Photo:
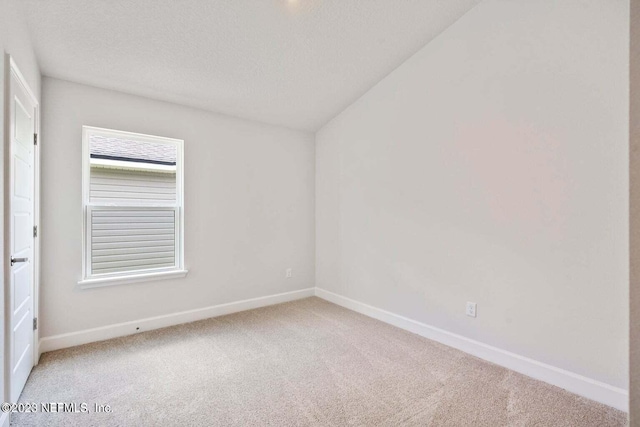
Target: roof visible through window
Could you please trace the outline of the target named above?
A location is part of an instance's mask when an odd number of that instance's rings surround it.
[[[174,166],[176,165],[177,150],[175,145],[141,141],[130,140],[112,137],[107,137],[96,135],[91,135],[90,140],[90,155],[92,159],[102,159],[123,161]]]

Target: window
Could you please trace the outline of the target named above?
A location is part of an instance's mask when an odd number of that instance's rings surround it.
[[[183,262],[183,141],[179,140],[84,126],[83,131],[83,211],[84,217],[83,260],[83,280],[79,283],[83,288],[186,275]]]

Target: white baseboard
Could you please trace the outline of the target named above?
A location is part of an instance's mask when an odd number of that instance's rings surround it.
[[[341,306],[460,350],[475,356],[531,377],[562,388],[574,393],[623,411],[628,412],[628,391],[617,387],[507,351],[386,311],[352,299],[318,288],[306,289],[175,313],[75,332],[42,338],[39,342],[40,353],[130,335],[137,333],[205,319],[309,297],[314,295]],[[4,413],[0,419],[0,427],[9,421]]]
[[[250,299],[164,315],[74,332],[41,338],[39,342],[39,349],[41,353],[124,336],[130,335],[142,332],[205,319],[276,304],[313,296],[314,288],[305,289]]]
[[[628,391],[602,382],[507,351],[407,318],[334,293],[316,287],[315,295],[321,298],[354,311],[460,350],[509,369],[567,390],[571,392],[626,412],[628,412]]]

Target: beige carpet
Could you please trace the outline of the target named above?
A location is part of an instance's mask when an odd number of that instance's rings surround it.
[[[58,413],[17,414],[12,417],[16,426],[247,426],[260,425],[283,426],[515,426],[621,426],[626,424],[626,414],[483,361],[466,354],[315,298],[303,300],[45,354],[31,375],[21,398],[21,402],[86,402],[92,412],[94,404],[109,404],[112,413]]]

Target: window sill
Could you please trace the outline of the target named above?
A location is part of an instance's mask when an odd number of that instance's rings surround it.
[[[174,270],[169,271],[135,274],[125,276],[98,278],[87,279],[79,281],[78,284],[81,289],[89,289],[108,286],[143,282],[179,278],[185,277],[188,273],[188,270]]]

